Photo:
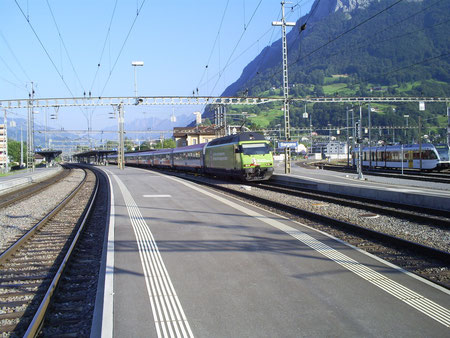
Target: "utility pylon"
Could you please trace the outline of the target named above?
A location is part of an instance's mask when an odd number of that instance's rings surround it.
[[[124,156],[124,116],[123,105],[121,102],[118,106],[118,127],[119,131],[118,158],[118,168],[123,170],[124,168],[125,161]]]
[[[288,59],[286,35],[286,26],[295,26],[295,22],[286,22],[285,17],[285,11],[284,6],[286,2],[282,0],[281,4],[282,8],[282,21],[276,21],[272,22],[272,26],[282,26],[282,46],[283,68],[283,85],[284,107],[284,117],[285,135],[286,141],[290,141],[290,128],[289,111],[288,88]],[[285,172],[286,174],[290,173],[291,169],[291,163],[290,148],[286,146],[285,151]]]
[[[34,114],[33,109],[34,89],[34,85],[31,81],[31,93],[29,94],[29,98],[27,106],[28,110],[27,136],[27,170],[34,172],[35,167],[34,158]]]

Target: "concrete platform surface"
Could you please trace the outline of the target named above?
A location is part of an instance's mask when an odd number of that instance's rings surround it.
[[[288,182],[297,186],[327,192],[377,199],[377,200],[421,206],[448,211],[450,211],[450,185],[448,184],[399,179],[385,178],[375,176],[365,175],[365,180],[358,180],[357,175],[326,170],[314,169],[308,169],[292,165],[291,174],[285,175],[283,163],[277,162],[276,164],[275,175],[271,178],[276,181]]]
[[[137,337],[186,336],[209,337],[287,337],[374,336],[442,337],[448,335],[450,324],[450,295],[449,291],[416,277],[316,230],[194,184],[143,169],[107,167],[103,168],[110,178],[112,191],[111,212],[103,307],[96,309],[97,318],[102,318],[102,326],[93,336],[114,337],[132,336]]]
[[[23,171],[19,173],[11,175],[5,176],[0,177],[0,194],[5,193],[10,191],[21,187],[27,184],[33,183],[37,181],[45,179],[55,174],[63,168],[59,165],[51,168],[36,168],[34,172]]]

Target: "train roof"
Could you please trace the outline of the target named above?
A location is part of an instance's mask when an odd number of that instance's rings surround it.
[[[176,153],[184,152],[189,151],[199,151],[203,150],[203,149],[206,144],[207,143],[199,143],[201,144],[197,144],[188,146],[173,148],[173,152]]]
[[[386,146],[375,146],[369,147],[365,146],[361,149],[366,150],[370,150],[368,149],[377,150],[397,150],[401,151],[402,145],[388,145]],[[403,151],[414,150],[418,150],[420,146],[418,145],[420,144],[407,144],[403,145]],[[423,150],[428,149],[435,149],[434,145],[430,143],[423,143],[421,146]],[[356,147],[355,150],[360,148]]]
[[[253,132],[245,132],[237,134],[236,134],[223,137],[219,138],[213,140],[208,143],[208,146],[213,146],[222,144],[235,143],[236,143],[244,141],[265,141],[265,137],[262,134]]]

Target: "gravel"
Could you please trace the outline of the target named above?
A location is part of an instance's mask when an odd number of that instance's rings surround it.
[[[443,251],[450,252],[450,232],[446,230],[430,226],[431,225],[417,223],[402,219],[395,218],[391,216],[376,215],[359,209],[298,197],[283,194],[253,187],[249,191],[247,186],[240,184],[220,184],[223,186],[233,189],[245,190],[246,193],[300,209],[313,212],[330,217],[356,224],[360,226],[397,237],[438,249]]]
[[[36,195],[7,207],[0,211],[0,253],[6,249],[18,238],[39,221],[69,194],[84,179],[84,171],[80,169],[72,169],[71,174],[63,180],[55,184]]]

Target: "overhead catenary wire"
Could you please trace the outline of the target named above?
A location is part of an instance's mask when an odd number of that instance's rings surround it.
[[[0,34],[2,38],[8,49],[12,55],[15,61],[29,82],[31,82],[31,81],[27,73],[14,52],[8,42],[6,38],[0,30]],[[15,77],[17,78],[16,75]]]
[[[436,27],[450,23],[450,19],[444,21],[412,31],[403,33],[399,35],[389,37],[384,39],[376,40],[372,40],[368,42],[364,39],[365,44],[358,46],[359,44],[353,45],[355,46],[351,50],[345,47],[333,53],[327,55],[328,58],[346,54],[349,53],[353,53],[359,50],[363,50],[370,46],[374,46],[378,44],[390,41],[401,38]],[[310,66],[320,61],[316,60],[315,62],[309,63]]]
[[[58,33],[58,35],[63,46],[74,73],[80,85],[81,89],[85,92],[84,86],[83,85],[78,74],[78,73],[75,68],[69,53],[65,43],[58,25],[52,9],[48,0],[46,0],[47,5],[51,14],[52,18]]]
[[[103,45],[99,60],[97,66],[96,71],[89,90],[90,94],[92,92],[95,81],[97,78],[99,70],[100,69],[106,45],[110,35],[112,23],[114,18],[117,6],[118,0],[115,0],[114,8],[113,9],[109,23],[109,24]]]
[[[30,21],[28,16],[26,15],[17,1],[18,0],[14,0],[17,6],[33,32],[39,43],[43,49],[48,58],[64,84],[66,88],[69,92],[72,97],[74,97],[74,96],[70,88],[66,82],[64,78],[58,69],[58,68],[50,55],[45,47],[36,31]]]
[[[358,47],[358,44],[353,46],[352,50],[353,51],[363,49],[369,46],[373,46],[377,44],[382,43],[396,39],[435,27],[448,23],[450,20],[445,20],[445,21],[416,30],[408,32],[395,36],[386,38],[379,40],[371,40],[369,43],[365,40],[361,41],[365,45]],[[396,27],[408,20],[429,9],[442,1],[443,0],[438,0],[430,5],[408,16],[377,32],[376,35],[379,35],[386,31],[391,29],[392,27]],[[448,55],[444,53],[444,54],[426,59],[410,65],[400,67],[382,74],[378,77],[384,77],[395,73],[405,69],[411,68],[417,65],[436,60]],[[332,57],[347,53],[351,51],[347,49],[344,49],[337,52],[328,55],[328,57]],[[359,85],[370,80],[374,79],[374,76],[357,82],[353,82],[352,85]],[[346,86],[339,89],[341,90],[347,88],[348,84]],[[391,6],[396,5],[399,1]]]
[[[105,89],[108,84],[111,77],[114,71],[118,61],[130,36],[134,26],[139,16],[146,1],[147,0],[143,0],[141,4],[141,5],[137,11],[136,16],[135,16],[130,28],[122,45],[120,49],[116,59],[110,71],[107,79],[99,96],[100,97],[102,97]]]
[[[336,36],[328,41],[307,54],[303,56],[299,56],[296,60],[288,64],[288,66],[291,66],[305,59],[325,47],[349,33],[354,30],[368,22],[372,20],[376,17],[387,11],[392,8],[396,5],[403,1],[404,0],[397,0],[397,1],[378,12],[368,18],[364,20],[347,30]],[[277,70],[269,77],[272,78],[279,74],[283,70]],[[309,16],[308,18],[308,19],[312,16]]]
[[[22,82],[8,64],[3,58],[0,54],[0,59],[5,66],[9,71],[16,79],[19,83]],[[14,85],[14,86],[19,87],[19,85],[15,84],[9,80],[8,81],[4,80],[7,82]]]
[[[352,44],[351,50],[347,48],[347,46],[342,47],[341,49],[333,53],[327,55],[327,57],[332,57],[337,56],[348,53],[352,53],[353,51],[358,50],[364,49],[370,46],[400,38],[406,36],[435,27],[448,23],[450,20],[445,20],[445,21],[432,25],[413,31],[407,32],[399,35],[386,38],[384,35],[382,40],[376,40],[372,39],[368,42],[366,38],[356,43]],[[387,31],[391,31],[391,28],[398,27],[403,23],[408,20],[429,9],[442,1],[443,0],[438,0],[430,5],[404,18],[397,21],[381,30],[379,30],[371,37],[373,38],[378,35],[382,34]],[[316,59],[315,62],[309,63],[310,66],[320,61]],[[358,45],[363,44],[362,47]]]
[[[414,63],[391,70],[380,75],[378,76],[384,77],[403,70],[407,69],[412,68],[418,65],[430,62],[433,62],[443,58],[448,57],[450,56],[450,51],[449,53],[445,53],[422,60]],[[365,79],[353,84],[356,85],[361,84],[369,81],[373,78],[367,78]]]
[[[230,62],[230,61],[234,54],[237,48],[253,19],[257,11],[261,4],[262,0],[260,0],[252,14],[246,26],[246,30],[245,28],[242,33],[234,47],[223,69],[224,70],[227,68]],[[222,71],[214,85],[211,91],[211,93],[215,91],[214,90],[216,87],[220,79],[223,74],[223,71]]]
[[[372,20],[379,15],[387,11],[396,5],[403,1],[404,0],[397,0],[396,2],[390,5],[382,10],[378,12],[354,26],[342,33],[333,38],[324,44],[315,49],[303,57],[296,58],[298,59],[289,65],[291,65],[296,63],[315,53],[333,42],[341,38],[345,35],[349,33],[359,27]]]
[[[219,26],[217,34],[215,39],[209,56],[207,61],[206,66],[208,66],[210,62],[212,56],[217,42],[219,37],[224,19],[228,7],[229,1],[230,0],[227,0],[227,2],[223,12],[221,20]],[[200,87],[200,83],[202,82],[204,77],[206,73],[206,69],[208,69],[205,67],[204,71],[198,84],[196,88],[198,89]]]
[[[269,49],[267,47],[269,47],[272,42],[273,35],[275,27],[272,27],[266,31],[254,42],[236,57],[230,61],[229,61],[228,65],[227,65],[222,68],[213,76],[208,79],[208,81],[209,81],[216,78],[222,74],[226,69],[250,49],[258,43],[264,37],[270,32],[272,32],[270,37],[269,42],[266,47],[263,48],[265,49],[263,56],[260,59],[256,68],[257,73],[258,72],[264,60]],[[203,83],[199,83],[198,87],[206,85],[206,82],[201,82]],[[280,8],[278,15],[275,17],[279,17],[281,13],[281,9]],[[288,13],[287,17],[288,17],[292,14]],[[220,80],[218,78],[217,82]],[[300,0],[299,2],[296,4],[299,4]]]
[[[266,36],[269,32],[273,31],[273,27],[271,27],[271,28],[267,30],[255,41],[245,49],[238,55],[233,59],[230,61],[228,66],[230,66],[236,61],[243,55],[247,52],[257,44],[259,40]],[[212,80],[216,78],[223,72],[224,72],[225,68],[222,68],[219,72],[215,73],[209,80]],[[203,86],[207,84],[207,82],[206,81],[200,84],[199,85],[199,86]]]
[[[267,53],[268,49],[267,47],[269,47],[272,42],[273,35],[275,27],[272,26],[261,35],[250,45],[245,49],[242,52],[229,62],[228,66],[230,66],[235,62],[243,55],[258,43],[263,38],[270,32],[271,32],[271,36],[270,37],[269,42],[265,48],[265,53],[264,51],[263,58],[264,58]],[[217,77],[222,73],[225,71],[225,67],[220,69],[217,73],[212,76],[209,80],[215,79]],[[207,82],[202,82],[204,83],[199,83],[199,87],[207,84]],[[275,17],[279,17],[281,13],[281,9],[280,8],[278,15]],[[260,65],[256,66],[259,70]]]
[[[11,81],[2,77],[0,77],[1,80],[17,88],[26,91],[24,92],[28,92],[26,88],[26,86],[20,86],[19,84],[11,82]]]

